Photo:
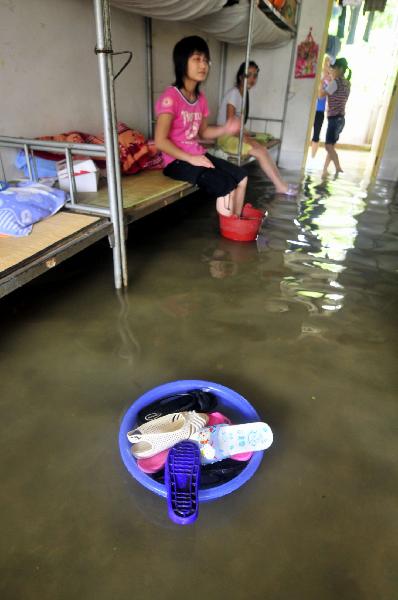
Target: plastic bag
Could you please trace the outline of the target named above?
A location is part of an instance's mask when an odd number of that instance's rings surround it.
[[[297,55],[295,69],[295,78],[315,78],[319,48],[312,36],[312,29],[311,27],[305,40],[298,45],[297,50]]]

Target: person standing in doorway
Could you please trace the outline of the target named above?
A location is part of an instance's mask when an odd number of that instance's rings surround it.
[[[322,97],[319,97],[317,101],[316,110],[313,128],[313,135],[311,143],[311,152],[312,158],[315,158],[319,146],[320,134],[324,120],[324,115],[326,108],[326,96]],[[329,72],[330,66],[330,60],[329,56],[325,55],[322,71],[321,80],[321,85],[323,90],[325,89],[330,81],[330,76]]]
[[[327,154],[323,170],[323,177],[327,176],[328,169],[330,162],[333,162],[336,170],[336,175],[343,170],[340,164],[338,155],[335,149],[335,145],[345,125],[345,108],[350,92],[351,85],[350,81],[352,73],[345,58],[338,58],[330,68],[331,80],[326,89],[320,89],[319,97],[327,97],[327,111],[328,125],[326,135],[325,147]],[[347,78],[345,75],[348,70]]]

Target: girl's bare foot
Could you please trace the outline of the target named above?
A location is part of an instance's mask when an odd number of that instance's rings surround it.
[[[282,188],[276,188],[276,193],[279,194],[287,195],[292,196],[296,196],[298,193],[298,186],[291,184],[286,183]]]
[[[217,198],[216,203],[216,209],[219,214],[229,217],[233,214],[233,212],[230,207],[229,209],[230,204],[228,195],[227,197],[221,197]]]
[[[287,192],[288,186],[286,183],[284,186],[277,187],[275,188],[276,192],[276,193],[281,194],[285,194]]]

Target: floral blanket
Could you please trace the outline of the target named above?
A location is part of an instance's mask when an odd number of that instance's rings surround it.
[[[157,150],[153,141],[146,140],[143,134],[136,130],[131,129],[125,123],[118,123],[117,129],[118,135],[120,161],[122,174],[133,174],[145,169],[163,169],[163,164],[161,154]],[[97,135],[75,131],[59,134],[52,136],[43,136],[37,139],[48,141],[52,141],[91,144],[104,144],[104,139],[103,135]],[[52,160],[61,160],[65,156],[42,151],[35,151],[35,155]],[[92,156],[92,159],[101,167],[105,167],[105,161]],[[77,158],[86,159],[87,156],[76,157]]]

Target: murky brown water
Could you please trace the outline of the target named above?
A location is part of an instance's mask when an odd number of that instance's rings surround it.
[[[397,375],[397,189],[382,181],[366,192],[350,176],[323,184],[315,175],[307,176],[299,199],[273,198],[271,191],[254,172],[248,197],[255,204],[269,208],[269,217],[256,244],[238,244],[220,239],[212,202],[192,198],[130,228],[130,290],[124,297],[113,293],[110,251],[100,244],[1,301],[1,502],[1,600],[104,600],[128,598],[161,599],[383,600],[397,599]],[[274,430],[275,440],[254,478],[234,494],[201,506],[199,520],[191,527],[177,527],[168,520],[165,502],[134,482],[120,461],[117,440],[120,420],[133,399],[151,387],[170,380],[195,378],[215,381],[236,389],[251,401]]]

